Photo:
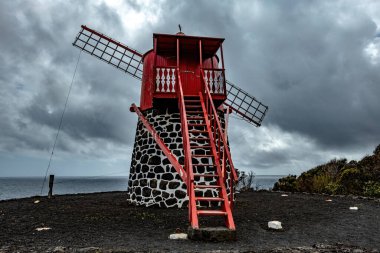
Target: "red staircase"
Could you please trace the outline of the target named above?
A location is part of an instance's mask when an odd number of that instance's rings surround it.
[[[190,182],[191,187],[195,192],[195,201],[197,205],[196,212],[196,216],[223,216],[225,219],[225,223],[227,228],[234,230],[235,228],[230,205],[222,172],[219,159],[217,155],[215,142],[207,114],[202,96],[190,97],[187,96],[184,98],[186,111],[186,119],[188,123],[191,155],[193,166],[194,181]],[[203,192],[208,191],[217,190],[217,196],[208,197],[198,196]],[[212,209],[204,209],[205,202],[214,202],[208,204]],[[200,202],[204,202],[201,208]],[[203,163],[203,161],[208,161],[207,163]],[[200,159],[201,163],[197,163]],[[203,170],[203,173],[198,172]],[[218,207],[221,209],[214,209]]]
[[[231,208],[233,201],[233,185],[237,178],[232,162],[224,133],[222,128],[209,91],[208,87],[206,87],[206,100],[200,92],[198,96],[183,96],[181,81],[181,77],[177,74],[178,82],[179,104],[181,116],[183,143],[184,142],[185,165],[184,166],[187,173],[187,185],[189,200],[189,216],[192,228],[199,229],[199,216],[223,216],[226,227],[231,230],[235,230],[235,226],[232,214]],[[226,187],[227,173],[226,166],[227,162],[230,166],[230,198],[229,200]],[[200,195],[205,191],[214,192],[210,197]]]

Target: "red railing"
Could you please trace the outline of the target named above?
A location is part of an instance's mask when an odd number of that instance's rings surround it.
[[[227,144],[227,140],[224,131],[221,126],[216,108],[215,108],[209,87],[202,72],[201,73],[202,75],[203,85],[205,92],[205,103],[207,114],[209,118],[212,129],[213,137],[216,146],[217,156],[218,161],[221,161],[221,166],[223,178],[224,183],[227,176],[226,165],[229,164],[230,168],[230,202],[232,206],[234,195],[234,189],[233,185],[238,181],[238,177],[232,161],[230,152]]]
[[[156,66],[155,69],[155,92],[158,93],[175,93],[176,91],[176,67],[168,66]]]
[[[216,94],[225,95],[226,93],[226,83],[225,78],[224,69],[203,68],[204,83],[208,85],[205,85],[209,88],[209,92],[212,94]]]
[[[196,206],[194,186],[194,177],[190,144],[187,117],[185,104],[184,97],[179,69],[177,68],[176,72],[177,80],[178,80],[177,85],[177,93],[180,113],[182,134],[183,140],[184,160],[185,162],[184,167],[187,174],[187,190],[189,198],[189,219],[193,228],[199,228],[198,221]]]

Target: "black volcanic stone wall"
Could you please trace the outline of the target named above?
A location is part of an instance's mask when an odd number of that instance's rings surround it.
[[[139,119],[137,126],[135,141],[132,157],[128,185],[128,201],[136,205],[153,206],[157,206],[166,208],[171,207],[186,207],[188,203],[186,185],[181,179],[179,175],[154,140],[150,134]],[[179,113],[161,113],[155,109],[150,109],[143,113],[146,118],[158,133],[161,138],[170,149],[181,165],[184,165],[184,159],[181,129],[180,117]],[[203,189],[196,192],[196,196],[218,196],[217,190],[207,190]],[[215,178],[195,178],[197,184],[215,184]],[[204,163],[211,163],[211,158],[193,158],[193,164]],[[198,173],[212,172],[215,169],[202,167],[196,167],[193,172]],[[195,154],[207,154],[211,151],[207,149],[199,149]],[[228,194],[230,180],[226,180]],[[223,126],[225,120],[221,114],[220,117]],[[206,136],[203,134],[195,134],[192,136]],[[226,168],[229,176],[229,165],[227,164]],[[207,202],[200,205],[210,204]]]

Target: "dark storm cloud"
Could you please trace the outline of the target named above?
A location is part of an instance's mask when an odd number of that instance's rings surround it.
[[[69,2],[60,2],[56,4],[48,1],[46,6],[30,2],[18,1],[2,1],[0,9],[1,49],[0,58],[4,63],[0,69],[2,93],[2,111],[0,124],[1,132],[1,148],[7,150],[27,149],[48,150],[57,129],[73,72],[78,51],[71,44],[80,28],[80,24],[92,24],[106,32],[112,34],[119,33],[123,30],[119,16],[105,4],[92,5],[88,2],[82,1],[80,6],[73,7]],[[132,99],[136,100],[139,88],[132,79],[102,63],[91,62],[88,56],[82,55],[77,76],[64,120],[61,134],[63,139],[59,142],[58,147],[70,152],[77,152],[75,143],[89,143],[102,138],[104,146],[108,142],[122,144],[132,141],[131,128],[130,123],[136,121],[128,111]],[[131,86],[131,80],[137,87],[128,87],[127,82]],[[15,97],[20,94],[20,101]],[[45,7],[48,11],[44,12]]]
[[[215,35],[226,37],[225,55],[228,78],[237,83],[243,88],[261,99],[271,107],[265,123],[277,124],[285,131],[301,133],[315,140],[322,146],[344,146],[374,144],[380,140],[380,133],[378,129],[380,101],[375,94],[380,94],[378,65],[372,65],[364,51],[367,45],[375,39],[377,27],[371,18],[364,11],[357,8],[355,2],[337,3],[325,1],[289,1],[235,2],[223,1],[217,4],[211,1],[184,2],[176,8],[172,8],[173,12],[161,25],[167,27],[177,19],[190,34]],[[196,7],[196,11],[188,11]],[[170,7],[176,3],[170,2]]]

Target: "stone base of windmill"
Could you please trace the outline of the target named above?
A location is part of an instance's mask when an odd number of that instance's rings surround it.
[[[182,181],[180,176],[163,153],[154,140],[139,120],[137,125],[135,141],[132,157],[128,186],[128,202],[137,205],[148,206],[154,206],[166,208],[176,207],[177,208],[187,207],[188,203],[187,189],[186,184]],[[161,138],[169,148],[178,160],[180,164],[184,163],[180,116],[178,112],[159,111],[158,109],[153,109],[143,112],[146,118],[159,134]],[[218,197],[218,191],[214,189],[204,189],[196,193],[200,196],[207,197]],[[215,183],[215,178],[202,178],[197,179],[196,183],[205,185]],[[193,158],[193,164],[208,164],[210,158]],[[203,167],[197,167],[197,173],[212,173]],[[195,154],[207,154],[208,151],[201,149]],[[229,185],[230,180],[227,180],[227,193],[229,193]],[[199,203],[203,206],[211,204],[210,203]],[[225,169],[229,172],[228,164]],[[203,134],[197,134],[193,136],[199,136]],[[222,116],[221,121],[223,122]]]
[[[228,241],[235,241],[236,239],[236,230],[231,230],[225,227],[207,227],[196,229],[189,227],[188,230],[188,239],[202,241],[211,241],[215,242]]]

